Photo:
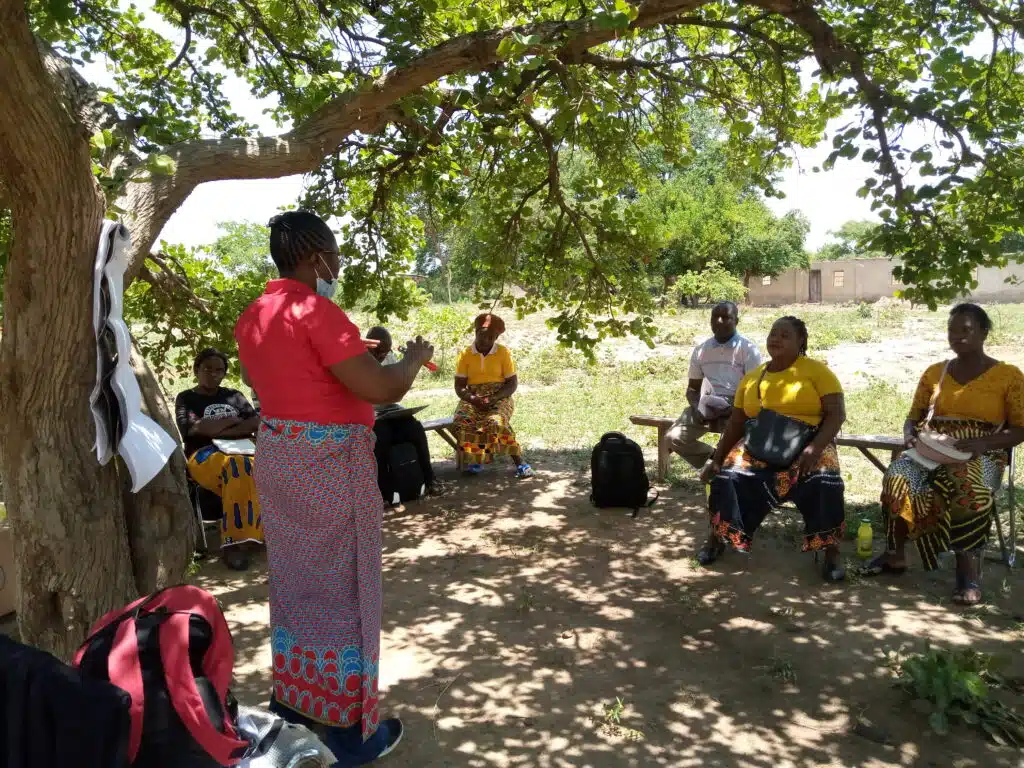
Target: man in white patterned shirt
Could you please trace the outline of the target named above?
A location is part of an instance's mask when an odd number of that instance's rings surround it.
[[[762,362],[762,355],[755,344],[736,332],[739,319],[737,305],[730,301],[722,301],[713,308],[711,318],[713,336],[695,348],[691,357],[686,394],[689,405],[665,435],[667,447],[680,455],[695,469],[701,469],[713,452],[713,447],[699,440],[708,431],[721,432],[728,418],[739,383],[746,373],[757,368]]]

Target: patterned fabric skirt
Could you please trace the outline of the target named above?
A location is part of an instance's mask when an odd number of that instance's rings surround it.
[[[200,449],[188,460],[188,471],[193,480],[201,486],[219,496],[222,500],[221,547],[248,542],[262,543],[264,539],[260,507],[253,475],[253,458],[248,456],[224,454],[211,445]]]
[[[881,506],[886,517],[887,543],[890,550],[896,549],[895,526],[898,519],[905,521],[910,539],[915,541],[924,567],[928,570],[938,568],[938,554],[950,551],[961,553],[977,550],[985,546],[990,530],[994,505],[994,489],[998,487],[1007,461],[1005,451],[997,451],[974,458],[963,464],[943,465],[930,472],[905,455],[890,464],[882,483]],[[940,419],[932,422],[931,429],[961,439],[986,436],[995,431],[993,425],[981,421]]]
[[[712,479],[709,506],[712,529],[717,536],[741,551],[749,551],[754,534],[768,514],[785,502],[792,501],[804,518],[805,532],[802,551],[815,551],[840,543],[845,529],[844,485],[840,472],[838,453],[834,444],[828,445],[822,453],[817,464],[811,472],[802,477],[795,468],[779,471],[772,470],[749,454],[741,442],[729,454],[720,473]]]
[[[506,455],[517,456],[521,455],[521,450],[510,424],[514,409],[513,399],[508,397],[486,408],[479,408],[461,399],[454,415],[453,429],[461,450],[468,463],[490,463],[495,455]],[[492,395],[502,387],[501,382],[467,386],[469,392],[486,397]]]
[[[271,639],[275,698],[278,702],[321,724],[345,727],[361,724],[364,740],[378,728],[378,670],[382,608],[381,497],[377,486],[372,429],[362,425],[322,425],[267,419],[261,425],[257,446],[256,481],[262,503],[269,566]]]

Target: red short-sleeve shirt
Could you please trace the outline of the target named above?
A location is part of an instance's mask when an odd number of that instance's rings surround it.
[[[359,330],[341,309],[300,282],[289,279],[278,279],[268,283],[265,293],[245,310],[235,328],[240,360],[259,399],[263,415],[272,418],[321,424],[361,424],[373,426],[374,410],[371,404],[357,397],[330,372],[329,366],[366,352]]]

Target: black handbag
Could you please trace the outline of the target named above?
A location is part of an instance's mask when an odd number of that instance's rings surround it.
[[[799,420],[784,415],[774,410],[764,408],[762,402],[761,385],[767,372],[767,365],[757,383],[757,390],[760,409],[756,417],[747,420],[745,427],[745,446],[750,455],[763,462],[771,469],[779,471],[787,469],[792,466],[806,446],[811,442],[817,432],[817,428]]]

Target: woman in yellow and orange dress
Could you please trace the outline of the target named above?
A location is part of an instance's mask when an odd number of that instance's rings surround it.
[[[516,465],[516,476],[521,479],[534,476],[533,470],[523,458],[522,451],[510,424],[514,409],[512,396],[519,385],[515,365],[508,347],[497,343],[497,339],[505,329],[503,319],[487,312],[474,320],[475,341],[461,353],[457,365],[454,388],[460,400],[454,418],[454,431],[464,460],[468,462],[467,471],[473,475],[481,472],[485,463],[490,463],[495,455],[509,455]]]
[[[1007,461],[1007,449],[1024,441],[1024,374],[1016,367],[987,356],[983,345],[993,325],[988,315],[979,305],[966,303],[953,307],[948,320],[948,340],[956,359],[931,365],[921,378],[903,429],[908,446],[912,446],[938,387],[938,395],[928,429],[958,438],[957,448],[973,455],[966,463],[941,465],[930,471],[906,454],[892,463],[884,476],[881,499],[887,530],[887,551],[868,566],[865,575],[900,574],[906,570],[905,543],[909,539],[915,542],[926,571],[938,567],[938,554],[950,551],[956,554],[956,587],[952,597],[958,604],[973,605],[982,600],[977,559],[988,540],[997,489]]]
[[[253,457],[248,455],[229,455],[218,449],[213,440],[251,438],[259,425],[258,413],[240,391],[221,386],[228,369],[228,357],[216,349],[206,349],[199,353],[193,365],[198,385],[179,394],[176,399],[176,420],[184,445],[189,475],[198,485],[220,497],[222,504],[221,533],[222,560],[233,570],[246,570],[249,561],[246,544],[262,544],[264,540],[260,508],[253,476]]]

